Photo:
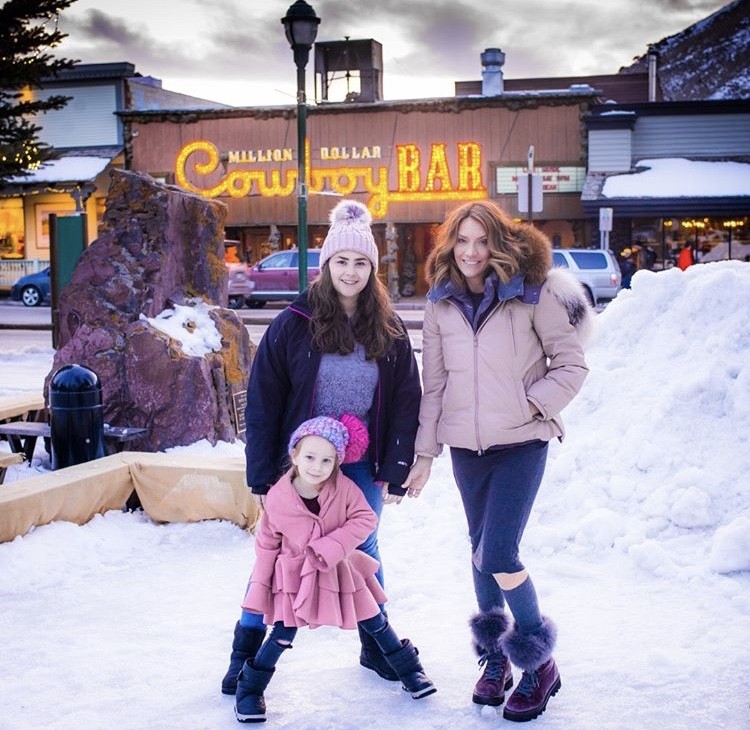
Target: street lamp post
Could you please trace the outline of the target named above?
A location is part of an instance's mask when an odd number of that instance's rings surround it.
[[[295,64],[297,69],[297,147],[298,165],[297,188],[298,210],[298,253],[299,291],[302,292],[307,286],[307,245],[308,241],[307,220],[307,169],[306,146],[306,89],[305,70],[309,57],[309,53],[317,34],[317,27],[320,21],[312,7],[304,0],[297,0],[289,8],[285,17],[280,20],[284,26],[287,39],[293,51]]]

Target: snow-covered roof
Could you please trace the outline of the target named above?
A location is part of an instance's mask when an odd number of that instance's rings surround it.
[[[8,178],[7,183],[26,185],[64,183],[78,183],[85,182],[95,179],[110,163],[114,155],[108,153],[92,154],[79,154],[75,152],[71,152],[56,159],[45,162],[37,169],[26,175]]]
[[[662,159],[645,159],[638,161],[634,172],[608,176],[601,191],[602,197],[617,198],[671,198],[692,197],[701,198],[750,196],[750,164],[730,161],[699,161],[680,158],[666,158]]]

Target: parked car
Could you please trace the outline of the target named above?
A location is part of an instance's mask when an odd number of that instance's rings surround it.
[[[226,264],[228,275],[228,303],[230,308],[236,309],[244,307],[246,303],[246,299],[251,290],[247,274],[249,268],[245,263],[239,262]]]
[[[614,299],[621,287],[621,272],[617,261],[614,255],[610,250],[600,249],[553,249],[553,265],[559,267],[568,269],[581,283],[590,302],[594,306]]]
[[[245,299],[247,306],[253,308],[260,308],[270,301],[290,301],[298,295],[299,279],[298,269],[299,253],[297,249],[275,252],[255,264],[247,268],[247,279],[250,290]],[[319,270],[320,249],[308,249],[307,254],[307,272],[308,282],[317,277]]]
[[[48,304],[51,298],[50,287],[50,266],[40,271],[23,276],[16,281],[11,288],[11,299],[15,301],[20,301],[26,306],[39,306],[44,303]]]

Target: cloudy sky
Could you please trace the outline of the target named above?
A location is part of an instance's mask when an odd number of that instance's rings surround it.
[[[647,51],[647,45],[680,31],[729,3],[725,0],[620,0],[616,4],[595,0],[376,0],[312,0],[311,4],[321,19],[317,40],[374,38],[384,46],[384,98],[397,99],[454,95],[454,81],[481,79],[480,53],[487,47],[499,47],[506,53],[505,78],[613,73]],[[140,73],[162,79],[165,88],[233,105],[295,104],[296,73],[280,20],[291,4],[290,0],[248,2],[241,0],[161,0],[149,3],[144,0],[78,0],[62,14],[61,29],[69,35],[60,47],[60,54],[86,62],[132,61]],[[313,100],[313,63],[308,66],[308,99]]]

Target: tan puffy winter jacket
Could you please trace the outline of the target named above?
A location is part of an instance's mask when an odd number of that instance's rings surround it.
[[[553,269],[548,272],[536,304],[528,304],[517,298],[495,303],[489,315],[475,334],[456,303],[448,299],[426,302],[423,331],[423,392],[415,451],[419,455],[437,456],[444,444],[479,451],[498,445],[514,444],[536,439],[547,440],[565,435],[560,413],[579,391],[588,372],[583,353],[583,341],[593,322],[593,315],[576,280],[564,270]],[[571,323],[573,311],[578,311],[578,328]],[[531,403],[541,412],[532,417]]]

